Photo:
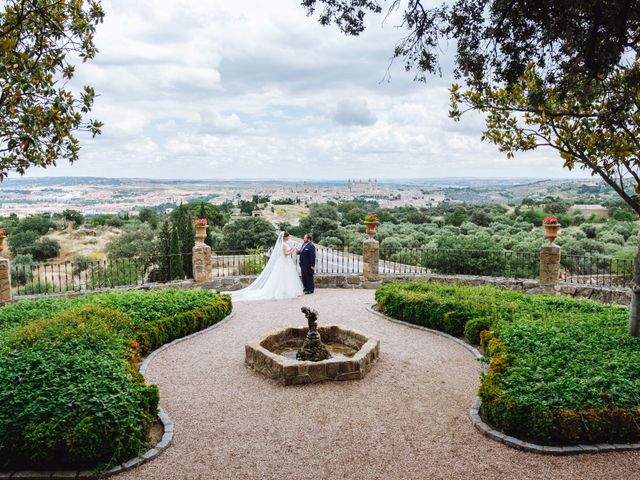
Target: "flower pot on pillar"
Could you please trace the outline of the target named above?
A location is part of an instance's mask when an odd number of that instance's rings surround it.
[[[548,243],[553,243],[558,236],[561,225],[555,219],[555,222],[547,222],[546,219],[543,223],[545,230],[545,238],[550,242]],[[556,217],[551,217],[554,218]]]
[[[369,236],[371,240],[377,234],[377,230],[380,223],[379,220],[378,215],[374,213],[369,213],[365,216],[364,221],[366,232]]]
[[[380,222],[366,222],[365,220],[364,224],[365,222],[366,233],[370,236],[368,237],[372,238],[376,236],[379,223]]]
[[[545,225],[545,236],[547,240],[551,243],[553,243],[558,236],[559,232],[560,224],[547,224],[549,225]]]
[[[8,259],[0,257],[0,306],[12,300],[10,267],[10,262]],[[4,251],[4,243],[6,236],[6,230],[1,228],[0,229],[0,252]]]
[[[540,270],[539,279],[540,287],[543,293],[554,294],[559,280],[561,263],[561,248],[553,242],[558,236],[560,225],[555,216],[544,218],[543,224],[545,231],[545,236],[549,243],[541,248],[540,255]]]
[[[198,242],[202,242],[206,239],[207,233],[207,229],[208,225],[206,219],[198,219],[194,221],[195,231],[195,237]]]

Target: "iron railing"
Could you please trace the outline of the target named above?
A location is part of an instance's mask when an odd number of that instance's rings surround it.
[[[560,280],[569,283],[580,285],[591,285],[613,287],[630,287],[633,279],[634,260],[630,259],[617,259],[609,257],[590,255],[563,255],[561,257],[561,265]]]
[[[12,292],[14,296],[60,293],[78,291],[88,291],[109,288],[140,285],[153,282],[166,282],[174,280],[179,280],[191,277],[191,255],[180,254],[176,255],[162,256],[147,260],[122,258],[111,260],[105,260],[53,263],[46,263],[31,265],[15,264],[11,266]]]
[[[320,273],[355,274],[363,272],[363,259],[361,255],[352,252],[347,248],[340,250],[330,248],[316,245],[316,263],[315,272]]]
[[[252,250],[245,251],[239,250],[231,251],[217,251],[212,254],[213,277],[256,275],[262,272],[268,261],[271,254],[271,250],[262,251]],[[334,273],[338,274],[349,273],[361,273],[363,267],[362,256],[351,252],[346,249],[338,250],[316,245],[316,273]]]
[[[271,250],[230,250],[226,251],[215,251],[212,255],[212,269],[214,277],[257,275],[262,272],[268,261],[270,256]]]
[[[539,273],[539,254],[532,252],[521,252],[502,250],[478,250],[456,249],[418,248],[405,248],[397,249],[381,248],[380,253],[381,260],[379,269],[382,274],[397,274],[416,275],[430,273],[492,276],[514,278],[537,278]]]
[[[192,277],[190,253],[145,259],[126,259],[38,264],[34,266],[17,264],[11,266],[13,296],[84,291],[186,279]],[[516,278],[539,278],[539,252],[413,248],[390,249],[380,248],[379,274],[419,275],[429,273],[475,275]],[[571,284],[617,287],[630,287],[632,282],[634,261],[593,255],[561,255],[560,280]],[[213,277],[249,275],[258,275],[266,266],[271,252],[257,250],[239,251],[217,251],[212,255]],[[339,250],[317,245],[316,273],[354,274],[363,273],[363,256],[345,249]]]

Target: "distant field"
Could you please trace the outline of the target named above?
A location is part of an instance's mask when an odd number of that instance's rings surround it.
[[[95,260],[102,260],[106,258],[105,249],[106,244],[113,238],[122,233],[120,229],[109,227],[98,227],[90,230],[95,232],[96,236],[88,235],[84,229],[58,231],[47,234],[46,237],[56,240],[60,243],[61,248],[59,256],[49,261],[49,263],[60,263],[72,260],[75,256],[80,255],[87,256]]]
[[[295,226],[299,225],[300,218],[309,214],[309,210],[307,207],[299,205],[268,205],[263,212],[264,218],[271,222],[286,222]],[[274,212],[270,211],[273,206]]]

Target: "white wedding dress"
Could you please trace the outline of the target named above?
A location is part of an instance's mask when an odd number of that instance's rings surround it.
[[[303,286],[296,267],[296,248],[283,240],[283,232],[281,232],[264,269],[255,281],[244,289],[228,292],[232,297],[232,301],[257,300],[284,299],[297,297],[303,295]]]

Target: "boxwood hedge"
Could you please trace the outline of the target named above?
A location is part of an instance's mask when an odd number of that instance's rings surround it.
[[[231,310],[230,297],[206,291],[189,290],[123,292],[17,302],[0,309],[0,469],[104,468],[137,455],[147,447],[149,428],[157,413],[158,391],[156,385],[146,385],[136,367],[142,356],[164,343],[214,324],[226,316]]]
[[[640,438],[640,339],[628,335],[628,313],[627,308],[561,297],[530,295],[488,287],[473,287],[421,282],[385,285],[376,292],[376,299],[381,310],[390,316],[455,335],[466,334],[473,343],[480,340],[489,362],[489,372],[481,378],[480,395],[483,401],[481,411],[484,419],[506,433],[550,445],[561,444],[638,442]]]

